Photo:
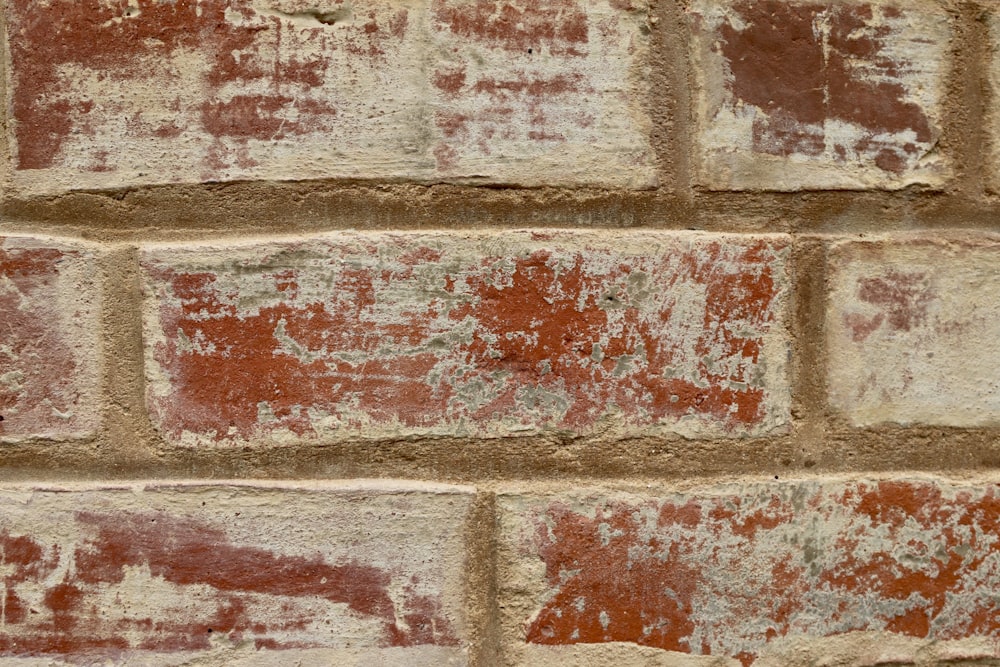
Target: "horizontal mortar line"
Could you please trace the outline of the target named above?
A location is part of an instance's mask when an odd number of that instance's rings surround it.
[[[411,462],[408,468],[396,467],[383,461],[378,464],[346,463],[345,471],[315,470],[316,467],[336,467],[309,459],[299,468],[288,469],[270,462],[236,462],[213,460],[182,461],[172,464],[129,466],[110,471],[106,461],[87,461],[78,459],[59,466],[46,467],[42,464],[7,466],[0,468],[0,484],[21,481],[144,481],[201,480],[212,482],[220,480],[338,480],[364,478],[427,481],[472,485],[495,483],[542,482],[605,484],[622,480],[653,479],[665,484],[686,483],[692,477],[723,481],[736,478],[784,481],[816,476],[919,476],[934,474],[958,478],[972,477],[978,474],[1000,474],[1000,465],[974,462],[964,465],[905,464],[890,466],[832,466],[796,467],[756,465],[752,470],[736,465],[712,468],[695,466],[679,468],[675,465],[635,468],[583,475],[577,470],[560,470],[541,467],[532,474],[522,472],[525,467],[537,467],[531,462],[520,462],[512,473],[484,474],[474,471],[485,464],[480,463],[464,468],[443,469],[430,462]],[[306,463],[313,469],[305,470]]]
[[[541,445],[592,450],[606,450],[621,446],[667,448],[678,453],[690,447],[716,447],[738,458],[741,448],[768,447],[814,444],[840,447],[847,440],[872,448],[895,447],[901,439],[933,440],[943,446],[965,446],[974,441],[988,443],[1000,450],[1000,426],[941,426],[924,424],[911,426],[888,424],[871,427],[854,427],[829,418],[795,422],[795,433],[741,437],[725,437],[687,438],[674,434],[655,435],[621,434],[608,438],[599,433],[578,436],[566,430],[500,437],[484,437],[453,435],[421,435],[371,438],[357,437],[332,438],[281,445],[254,444],[245,446],[223,447],[216,446],[196,447],[173,445],[157,438],[145,439],[144,445],[153,446],[158,454],[249,451],[257,455],[296,452],[340,455],[345,452],[331,450],[341,447],[367,449],[378,445],[408,447],[418,446],[430,450],[459,446],[491,450],[498,444],[526,450],[510,456],[513,461],[525,456],[542,458],[545,454],[533,454],[532,449]],[[103,432],[91,438],[64,440],[24,437],[17,440],[4,442],[5,453],[12,453],[19,448],[28,451],[40,445],[66,448],[70,451],[99,444],[107,433]],[[824,427],[822,435],[808,435],[797,431],[809,427]],[[720,460],[718,451],[707,459],[713,462]],[[492,452],[497,459],[507,458],[507,454]]]
[[[626,490],[683,491],[722,486],[733,483],[786,484],[815,481],[860,481],[874,479],[913,477],[958,481],[981,482],[996,481],[1000,470],[983,468],[962,470],[944,468],[938,473],[921,468],[833,470],[813,469],[806,471],[783,472],[777,476],[767,471],[737,471],[725,473],[687,475],[669,478],[641,473],[614,477],[608,476],[600,477],[572,474],[554,477],[541,474],[510,476],[448,477],[440,483],[474,486],[478,492],[523,492],[525,484],[543,493],[587,486]],[[357,480],[368,482],[396,480],[404,482],[419,481],[439,481],[413,475],[389,476],[369,476],[362,468],[354,476],[339,478],[308,477],[277,472],[264,477],[214,477],[202,475],[179,476],[153,475],[94,477],[55,475],[28,478],[3,474],[11,470],[0,471],[0,485],[70,483],[74,484],[117,485],[125,483],[159,485],[184,483],[251,486],[258,482],[261,486],[275,486],[279,488],[299,482],[310,487],[314,482]],[[17,472],[29,472],[28,467]]]
[[[744,202],[755,200],[768,204],[791,201],[809,201],[814,199],[871,200],[911,203],[938,200],[964,200],[978,204],[999,204],[1000,197],[981,193],[968,193],[956,190],[810,190],[788,191],[752,190],[740,191],[660,190],[600,190],[569,188],[507,189],[450,186],[430,187],[403,185],[334,185],[263,182],[245,182],[210,188],[195,186],[165,186],[124,191],[119,193],[72,191],[49,196],[5,197],[0,205],[4,211],[31,206],[60,206],[70,202],[77,206],[82,202],[112,206],[134,205],[138,202],[167,202],[183,208],[185,200],[223,200],[252,193],[265,203],[251,204],[242,201],[237,208],[249,211],[266,206],[266,200],[303,205],[319,197],[335,198],[340,196],[349,204],[351,198],[365,198],[381,202],[394,200],[414,206],[433,205],[436,201],[478,203],[485,201],[509,202],[519,199],[536,203],[554,200],[552,206],[586,202],[646,202],[653,201],[687,203]]]
[[[516,208],[472,220],[463,215],[461,220],[448,220],[452,216],[446,210],[395,215],[391,221],[375,220],[360,217],[334,216],[321,220],[309,215],[305,221],[259,214],[253,222],[243,217],[223,216],[182,223],[168,221],[152,226],[139,214],[95,222],[82,222],[74,219],[54,220],[52,215],[10,216],[0,219],[0,233],[47,233],[110,242],[118,241],[151,242],[201,236],[253,238],[284,234],[317,234],[340,231],[388,232],[436,231],[456,233],[543,229],[631,232],[654,231],[698,231],[741,234],[764,233],[880,233],[921,230],[935,231],[967,229],[1000,230],[1000,206],[973,210],[962,208],[916,212],[905,210],[887,214],[878,206],[859,208],[826,216],[806,216],[795,210],[755,210],[744,206],[742,212],[702,211],[694,215],[663,213],[623,213],[615,210],[592,210],[584,214],[566,210],[532,211],[530,216],[522,216]]]
[[[317,180],[300,181],[288,180],[248,180],[217,183],[166,183],[124,187],[119,189],[75,190],[38,194],[9,193],[2,199],[3,205],[23,203],[52,203],[69,198],[87,197],[106,202],[121,202],[139,197],[165,197],[220,196],[252,190],[264,195],[282,195],[300,197],[314,194],[367,193],[383,196],[401,193],[409,197],[423,198],[438,196],[472,195],[472,197],[511,196],[546,198],[554,195],[590,199],[629,197],[633,198],[668,197],[689,200],[759,197],[788,198],[828,195],[854,198],[859,195],[907,199],[956,196],[996,200],[998,195],[983,192],[969,193],[958,187],[958,183],[933,188],[916,185],[898,189],[870,188],[804,188],[792,190],[746,189],[710,189],[698,186],[689,187],[637,189],[547,185],[529,187],[516,185],[473,185],[453,183],[425,183],[401,181],[355,180]]]

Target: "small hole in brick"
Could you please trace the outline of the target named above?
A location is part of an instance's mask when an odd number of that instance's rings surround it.
[[[213,629],[208,627],[207,632],[209,634],[213,633]]]
[[[774,477],[775,480],[778,480],[779,478],[778,474],[777,476],[776,474]]]
[[[1,414],[0,417],[0,422],[4,421],[4,418]]]
[[[527,50],[528,54],[532,54],[533,52],[534,51],[530,48]]]

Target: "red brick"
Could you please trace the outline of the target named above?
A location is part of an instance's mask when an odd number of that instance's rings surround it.
[[[1000,256],[1000,243],[995,235],[969,234],[933,237],[909,234],[892,237],[875,237],[834,243],[830,255],[830,292],[826,327],[830,402],[859,426],[884,422],[936,424],[955,426],[983,426],[1000,424],[1000,368],[986,360],[995,358],[1000,337],[1000,286],[995,277]]]
[[[650,495],[592,489],[545,496],[511,493],[500,496],[502,598],[513,656],[558,659],[570,655],[571,645],[622,642],[687,654],[738,659],[743,665],[896,664],[925,664],[930,646],[941,656],[1000,657],[1000,620],[995,594],[1000,586],[1000,483],[956,483],[931,479],[888,479],[869,481],[819,480],[745,484]],[[832,661],[829,654],[845,653],[840,637],[856,651],[852,660]],[[816,645],[826,646],[828,655],[805,659]]]
[[[95,255],[87,246],[42,238],[0,237],[0,441],[8,442],[29,438],[73,438],[91,436],[99,424],[98,401],[100,340],[98,333],[100,300],[99,287],[95,280]]]
[[[615,0],[375,0],[367,2],[284,0],[122,0],[11,0],[6,11],[11,60],[10,108],[13,115],[13,184],[29,192],[156,183],[244,179],[387,178],[535,184],[584,184],[650,186],[655,180],[640,74],[646,66],[645,7]]]
[[[788,423],[789,404],[785,365],[786,237],[667,233],[605,234],[556,232],[473,234],[346,233],[291,241],[237,246],[149,247],[142,256],[148,299],[146,314],[148,406],[165,438],[185,444],[298,441],[345,437],[383,438],[422,435],[490,437],[552,432],[634,435],[668,433],[702,436],[762,434]]]
[[[0,491],[0,546],[3,552],[4,599],[0,611],[0,658],[9,665],[15,656],[81,664],[179,664],[210,656],[214,664],[353,664],[424,665],[466,664],[462,579],[464,552],[462,529],[471,496],[469,489],[410,483],[297,484],[203,484],[42,489],[10,486]]]
[[[949,173],[948,163],[937,151],[951,37],[950,17],[939,4],[930,2],[825,2],[770,0],[699,0],[691,13],[695,36],[694,59],[697,77],[698,140],[701,163],[699,182],[714,189],[899,188],[914,184],[941,185]]]

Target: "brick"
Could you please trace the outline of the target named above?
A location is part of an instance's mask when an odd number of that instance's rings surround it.
[[[646,27],[647,9],[644,1],[513,0],[498,2],[486,0],[435,0],[431,16],[437,57],[431,77],[435,141],[432,148],[438,175],[449,178],[486,179],[540,185],[564,182],[647,188],[656,184],[648,138],[650,123],[642,108],[641,87],[648,79]]]
[[[246,179],[367,178],[526,184],[648,187],[656,182],[642,82],[647,64],[646,7],[640,3],[604,0],[373,0],[359,5],[337,0],[200,0],[111,2],[107,0],[11,0],[7,12],[11,65],[10,108],[13,115],[13,186],[29,193],[132,185]]]
[[[813,188],[900,188],[914,184],[941,186],[951,172],[947,161],[937,150],[949,63],[950,17],[937,2],[810,2],[775,0],[698,0],[691,11],[696,82],[697,150],[700,158],[699,183],[712,189],[752,189],[793,190]]]
[[[930,665],[949,660],[1000,657],[1000,619],[995,598],[1000,582],[1000,485],[994,481],[970,482],[906,478],[874,480],[817,480],[747,483],[684,490],[631,492],[596,489],[536,494],[510,490],[498,498],[500,601],[511,662],[522,664],[557,664],[568,656],[601,655],[592,645],[615,642],[606,654],[618,656],[617,664],[637,664],[653,648],[692,656],[691,665]],[[694,656],[713,656],[721,662],[698,662]]]
[[[99,317],[100,289],[95,277],[95,254],[88,246],[46,238],[0,237],[0,442],[11,442],[31,438],[66,439],[92,436],[100,423],[98,397],[100,357]]]
[[[185,445],[298,442],[330,438],[394,438],[418,435],[496,437],[551,432],[632,436],[678,433],[693,437],[756,435],[778,430],[790,420],[785,361],[788,345],[785,323],[787,237],[664,233],[606,234],[549,231],[491,233],[346,233],[281,242],[228,246],[150,246],[141,256],[148,298],[145,317],[148,404],[155,423],[169,441]]]
[[[176,665],[185,664],[268,665],[311,664],[462,665],[467,660],[461,578],[464,567],[463,525],[472,493],[468,488],[382,482],[378,483],[214,484],[171,484],[51,488],[8,487],[0,490],[0,543],[4,558],[4,591],[0,652],[4,664],[18,664],[17,657],[42,663]]]
[[[1000,249],[995,236],[975,235],[953,238],[908,236],[837,242],[831,250],[827,335],[830,403],[859,426],[885,422],[963,426],[996,425],[1000,420],[1000,370],[982,360],[992,358],[1000,339],[1000,286],[995,275]]]

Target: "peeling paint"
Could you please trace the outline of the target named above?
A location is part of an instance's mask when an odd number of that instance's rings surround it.
[[[448,179],[530,184],[551,183],[647,187],[655,182],[647,119],[630,78],[644,66],[643,11],[615,9],[603,0],[557,0],[547,3],[423,0],[379,0],[353,5],[340,0],[176,0],[53,0],[41,3],[15,0],[6,9],[10,48],[14,185],[28,192],[62,191],[70,181],[77,188],[242,179],[367,178]],[[595,23],[614,25],[604,39],[589,38]],[[514,56],[508,47],[524,41],[532,52]],[[478,32],[468,45],[466,36],[474,16]]]
[[[386,493],[360,487],[345,491],[205,487],[57,492],[31,491],[25,503],[20,492],[0,491],[0,555],[4,596],[0,604],[0,656],[105,659],[124,664],[143,655],[196,654],[227,646],[234,650],[248,645],[258,652],[363,647],[374,657],[384,648],[434,646],[451,648],[452,660],[461,654],[461,613],[453,592],[461,550],[460,526],[467,499],[459,494]],[[384,550],[383,538],[404,530],[409,539],[397,549]],[[362,536],[352,526],[359,521],[368,525]],[[314,527],[304,535],[299,529],[304,519]]]
[[[944,485],[926,479],[866,482],[798,482],[742,485],[654,497],[581,491],[551,498],[512,495],[501,498],[501,525],[513,567],[504,584],[508,603],[527,595],[534,605],[520,632],[530,644],[563,645],[578,643],[629,642],[686,654],[737,658],[746,667],[775,640],[821,638],[865,631],[939,641],[979,637],[1000,640],[1000,625],[994,592],[1000,583],[1000,485]]]
[[[148,402],[159,428],[173,441],[187,443],[290,442],[335,436],[394,437],[419,434],[497,436],[555,430],[581,434],[616,428],[629,431],[740,435],[770,431],[788,422],[784,313],[786,239],[777,235],[746,239],[688,234],[638,234],[627,244],[609,244],[601,236],[555,232],[546,240],[532,240],[527,233],[457,237],[452,235],[354,234],[289,243],[196,250],[150,248],[143,258],[149,296],[146,315]],[[654,287],[645,292],[628,288],[634,272]]]
[[[902,187],[914,183],[940,185],[950,171],[936,150],[950,36],[949,18],[944,10],[925,2],[903,6],[890,2],[787,2],[756,0],[728,3],[705,0],[690,12],[696,33],[695,58],[699,79],[698,106],[702,182],[714,188],[765,189]]]

